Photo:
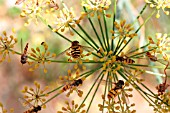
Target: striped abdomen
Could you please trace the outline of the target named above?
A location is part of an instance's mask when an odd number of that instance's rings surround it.
[[[65,91],[69,89],[70,89],[71,85],[70,87],[70,84],[68,84],[64,86],[62,90]]]
[[[75,59],[80,57],[81,51],[80,50],[80,46],[78,45],[79,46],[75,46],[71,47],[71,54],[72,58],[76,58]]]
[[[115,90],[114,88],[109,91],[107,96],[110,101],[111,99],[116,97],[118,93],[118,90]]]

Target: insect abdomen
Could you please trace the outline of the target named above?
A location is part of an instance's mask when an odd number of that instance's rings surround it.
[[[79,58],[80,56],[80,47],[78,46],[74,46],[73,48],[72,46],[71,55],[73,58]]]
[[[117,95],[117,90],[113,89],[111,89],[108,93],[107,97],[108,97],[109,100],[116,97]]]

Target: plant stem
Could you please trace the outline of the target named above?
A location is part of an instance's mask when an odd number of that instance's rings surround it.
[[[80,35],[78,36],[80,37],[86,42],[94,49],[97,51],[97,49],[88,41],[77,31],[71,26],[70,26],[76,33],[76,34]]]
[[[105,38],[104,34],[103,29],[100,18],[98,18],[98,22],[100,27],[100,29],[102,36],[105,47],[104,51],[105,50],[107,50],[107,48]],[[97,16],[99,16],[98,12],[97,11]]]
[[[104,10],[103,15],[104,23],[106,36],[107,44],[108,47],[107,51],[110,51],[110,48],[109,39],[107,26],[106,18],[105,14],[106,14]]]
[[[116,1],[117,2],[116,0],[114,2],[114,6],[113,13],[114,11],[113,20],[113,25],[112,30],[115,31],[115,27],[114,23],[116,19],[117,7]],[[112,52],[114,48],[114,41],[115,40],[111,39],[111,48]],[[114,34],[111,35],[114,36]]]
[[[88,112],[90,108],[94,98],[96,94],[98,89],[99,89],[99,86],[104,76],[104,74],[103,74],[99,82],[93,95],[89,105],[86,112]]]
[[[144,26],[153,15],[156,11],[155,9],[148,17],[144,22],[143,24],[139,26],[139,27],[135,32],[135,33],[139,33],[138,32],[142,26]],[[118,53],[119,54],[129,43],[133,38],[130,38],[127,42]]]
[[[78,26],[88,38],[96,47],[96,48],[100,48],[99,47],[95,42],[88,34],[82,27],[80,24],[77,24]]]
[[[82,102],[78,109],[80,109],[80,106],[84,105],[82,104],[84,103],[91,92],[98,80],[102,74],[103,73],[102,71],[94,82],[87,94],[83,101]]]
[[[88,19],[93,29],[98,40],[100,44],[104,51],[104,48],[103,43],[102,43],[100,38],[97,32],[91,19],[89,15],[88,18]],[[85,7],[83,7],[85,12],[87,13],[87,11]]]
[[[69,42],[73,42],[72,41],[64,36],[58,32],[54,32],[57,34],[61,37]],[[48,26],[52,31],[53,29],[49,24]]]

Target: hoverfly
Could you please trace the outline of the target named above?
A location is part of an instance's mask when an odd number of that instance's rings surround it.
[[[71,83],[64,86],[62,90],[64,91],[68,91],[66,90],[70,89],[74,87],[77,87],[81,85],[82,85],[83,81],[82,79],[77,79],[79,80],[75,80]]]
[[[158,60],[156,56],[155,55],[151,55],[151,53],[150,52],[146,52],[146,55],[150,60],[154,62]]]
[[[25,1],[26,0],[17,0],[15,4],[15,5],[19,5]]]
[[[40,105],[36,106],[34,106],[29,102],[26,100],[22,98],[19,98],[19,101],[22,103],[26,103],[26,105],[30,108],[28,110],[23,113],[38,113],[36,112],[41,111],[41,106]]]
[[[59,8],[58,4],[55,2],[53,1],[55,0],[50,0],[49,3],[49,7],[51,8],[55,8],[53,9],[58,10]]]
[[[27,43],[24,49],[24,50],[25,51],[21,53],[23,53],[21,56],[21,61],[19,61],[23,64],[25,64],[27,61],[27,53],[28,47],[28,43]],[[23,49],[22,42],[22,38],[21,40],[21,47],[22,51],[21,49],[22,52],[23,50],[22,47]]]
[[[15,5],[19,5],[25,1],[27,0],[17,0],[15,3]],[[38,0],[37,0],[36,4],[38,5]],[[34,3],[34,0],[31,1]]]
[[[131,59],[126,56],[123,56],[119,57],[121,56],[116,56],[116,61],[119,61],[124,63],[131,64],[135,63],[135,61]]]
[[[121,90],[123,89],[124,85],[125,84],[123,80],[119,80],[118,82],[114,83],[114,87],[109,91],[107,96],[110,101],[111,99],[116,97],[120,91]]]
[[[80,45],[78,41],[74,41],[71,43],[71,47],[70,47],[61,53],[59,53],[61,54],[57,56],[59,57],[61,55],[65,53],[69,56],[71,57],[67,60],[70,61],[71,61],[71,58],[75,59],[75,60],[79,58],[83,58],[82,57],[83,50],[88,51],[88,52],[93,51],[93,48],[85,46]],[[88,53],[84,56],[88,56],[89,54]]]

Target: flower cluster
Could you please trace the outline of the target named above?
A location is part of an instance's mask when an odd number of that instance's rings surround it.
[[[57,113],[84,113],[87,111],[85,110],[81,110],[84,106],[85,108],[85,104],[80,105],[80,107],[77,103],[76,105],[73,99],[71,102],[71,106],[68,101],[65,101],[65,105],[66,103],[67,107],[62,107],[62,111],[58,111]]]
[[[17,40],[13,35],[7,36],[7,35],[6,31],[4,31],[2,36],[0,36],[0,56],[2,56],[2,59],[1,57],[0,62],[3,62],[6,58],[7,55],[8,57],[8,61],[9,63],[11,61],[10,56],[9,52],[10,54],[10,52],[14,54],[15,52],[13,50],[14,46],[17,42]]]
[[[75,28],[76,24],[79,24],[80,23],[80,19],[78,17],[77,19],[74,13],[72,7],[70,10],[66,8],[62,8],[64,9],[60,10],[58,15],[54,15],[55,21],[53,22],[54,26],[53,32],[54,30],[54,32],[58,32],[60,29],[62,33],[63,32],[64,32],[66,28],[68,28],[70,33],[70,35],[74,36],[73,35],[75,34],[71,31],[71,28]]]
[[[93,17],[95,13],[95,12],[99,12],[103,13],[103,10],[105,10],[109,9],[110,4],[111,6],[111,1],[109,0],[83,0],[82,2],[82,6],[85,7],[90,10],[90,15]],[[110,15],[108,14],[105,16],[110,17]]]
[[[66,96],[69,97],[72,92],[73,94],[73,91],[76,91],[79,97],[82,97],[83,93],[84,92],[76,88],[80,86],[81,86],[83,82],[85,79],[85,77],[80,78],[79,70],[76,70],[76,72],[75,77],[73,74],[72,76],[71,70],[68,70],[68,75],[64,76],[59,76],[59,79],[66,84],[60,91],[61,93],[66,91],[69,90],[69,91]]]
[[[151,104],[149,105],[154,107],[154,112],[157,113],[169,113],[170,111],[170,92],[168,92],[163,95],[161,95],[161,100],[157,99],[154,101],[155,105]]]
[[[131,24],[126,24],[126,20],[122,20],[122,22],[121,20],[119,25],[117,22],[114,22],[115,28],[118,30],[116,31],[112,31],[114,30],[109,31],[112,33],[112,39],[114,39],[118,37],[120,39],[118,40],[123,40],[124,44],[128,43],[127,42],[127,39],[125,38],[132,38],[138,35],[135,33],[130,33],[133,32],[134,29]]]
[[[162,9],[165,14],[168,15],[169,15],[169,11],[168,10],[170,7],[170,1],[168,0],[145,0],[146,3],[150,4],[151,9],[152,8],[156,8],[157,11],[156,18],[159,18],[160,16],[160,9]]]
[[[22,13],[19,15],[22,17],[27,17],[28,19],[26,23],[25,24],[26,26],[30,24],[31,21],[34,21],[37,25],[38,23],[38,19],[42,19],[42,17],[46,14],[48,14],[52,12],[57,6],[57,4],[52,0],[26,0],[25,2],[24,0]]]
[[[1,102],[0,103],[0,113],[8,113],[7,108],[6,110]],[[14,108],[10,108],[9,113],[14,113]]]
[[[169,41],[170,43],[170,39],[167,35],[167,34],[162,35],[162,33],[156,33],[156,39],[155,41],[152,37],[148,37],[150,44],[150,46],[148,46],[148,49],[153,51],[150,51],[153,53],[150,53],[156,55],[154,56],[161,55],[165,61],[168,61],[169,59],[169,55],[165,53],[170,49]]]
[[[44,73],[47,73],[47,69],[45,67],[45,63],[48,62],[48,64],[52,62],[48,59],[50,59],[56,57],[56,55],[54,52],[51,56],[51,54],[48,50],[48,44],[47,46],[46,42],[42,42],[41,44],[43,47],[45,49],[41,51],[39,47],[36,48],[36,50],[33,48],[31,48],[31,51],[33,52],[29,53],[30,55],[34,60],[28,62],[30,66],[31,65],[34,65],[34,67],[30,68],[29,71],[33,71],[39,67],[41,63],[44,67]]]
[[[34,84],[36,88],[37,89],[30,88],[32,87],[28,88],[26,85],[22,91],[23,95],[24,93],[24,99],[27,101],[23,102],[24,107],[25,106],[27,106],[27,104],[32,103],[33,103],[34,106],[37,106],[41,104],[39,103],[43,104],[45,102],[48,95],[48,94],[44,92],[49,88],[47,87],[45,87],[42,91],[40,88],[40,84],[39,83],[35,81]],[[44,105],[41,107],[45,108],[47,106]]]
[[[106,101],[105,97],[103,96],[105,95],[102,95],[102,99],[104,99],[104,103],[103,105],[101,104],[98,105],[100,112],[101,110],[102,112],[105,107],[108,111],[110,113],[114,112],[115,113],[121,113],[119,112],[128,113],[134,113],[137,111],[135,110],[131,110],[129,109],[135,105],[134,103],[130,105],[129,104],[129,97],[133,97],[133,95],[128,93],[130,92],[134,89],[130,88],[125,88],[125,87],[129,87],[129,83],[127,82],[126,82],[124,87],[123,88],[124,89],[118,89],[114,88],[118,86],[115,86],[109,91],[108,96],[109,101]],[[112,94],[112,97],[113,95],[112,99],[110,98]],[[118,90],[122,90],[120,91],[118,93]],[[120,108],[123,107],[123,109]],[[119,99],[116,99],[117,98]],[[107,105],[104,105],[105,104]]]

